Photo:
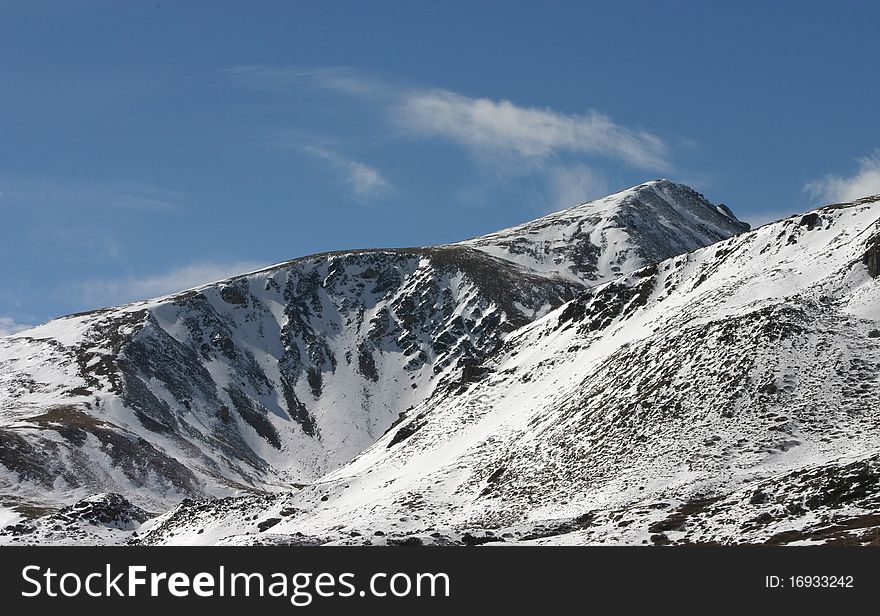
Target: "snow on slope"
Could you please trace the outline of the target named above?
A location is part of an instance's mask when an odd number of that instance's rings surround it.
[[[300,491],[256,503],[222,502],[207,507],[184,504],[152,522],[141,540],[149,544],[200,543],[478,543],[504,541],[535,543],[685,543],[690,542],[877,543],[880,497],[880,199],[875,197],[795,216],[642,269],[592,289],[507,338],[501,350],[472,371],[473,379],[436,391],[358,458]]]
[[[173,505],[185,497],[218,497],[256,490],[281,490],[311,481],[345,463],[381,437],[404,412],[422,402],[438,386],[453,387],[478,375],[477,365],[498,348],[506,336],[575,296],[588,283],[602,282],[603,273],[642,265],[654,255],[667,256],[748,228],[685,187],[658,180],[595,203],[576,207],[564,215],[565,227],[536,222],[543,229],[538,242],[529,226],[457,245],[430,248],[346,251],[306,257],[167,297],[62,318],[0,340],[0,505],[27,512],[62,506],[97,493],[121,492],[136,505],[155,511]],[[564,260],[575,254],[579,279],[566,269],[559,276],[537,261],[522,260],[511,252],[535,244],[529,254],[557,255]],[[597,262],[600,257],[618,259],[613,269]],[[626,238],[626,246],[606,242],[607,237]],[[552,239],[553,231],[563,233],[563,242]],[[686,229],[677,235],[669,221]]]
[[[228,494],[240,489],[279,488],[312,480],[354,456],[378,438],[404,410],[422,399],[434,380],[452,374],[499,344],[503,335],[573,296],[576,289],[569,281],[531,273],[468,248],[375,251],[316,256],[168,298],[61,319],[1,341],[0,362],[3,366],[0,447],[5,492],[36,501],[48,485],[60,503],[99,491],[115,490],[138,496],[142,505],[164,507],[187,496]]]

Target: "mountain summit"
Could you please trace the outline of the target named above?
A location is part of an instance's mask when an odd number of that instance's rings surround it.
[[[497,257],[519,263],[531,269],[559,275],[593,285],[671,256],[691,251],[749,230],[748,224],[738,220],[726,206],[713,204],[690,187],[663,179],[642,184],[609,196],[560,211],[527,223],[460,243],[477,248]]]

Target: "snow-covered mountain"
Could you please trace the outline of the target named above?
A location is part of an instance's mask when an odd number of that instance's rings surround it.
[[[657,544],[730,542],[876,544],[880,540],[880,199],[880,195],[795,216],[634,271],[584,291],[578,297],[509,335],[500,349],[470,371],[471,378],[435,390],[359,457],[300,490],[269,496],[184,503],[142,527],[137,541],[147,544],[211,543],[230,544],[314,543],[475,544],[488,542]]]
[[[509,337],[587,289],[652,262],[741,233],[749,227],[690,189],[662,179],[499,233],[452,245],[425,248],[343,251],[306,257],[163,298],[73,315],[0,339],[0,503],[13,519],[49,512],[87,497],[88,511],[108,505],[112,511],[125,510],[124,519],[139,519],[141,508],[158,513],[186,498],[221,497],[250,492],[281,491],[313,482],[356,457],[406,416],[431,396],[440,400],[486,376],[484,365]],[[123,506],[106,492],[121,492],[132,504]]]

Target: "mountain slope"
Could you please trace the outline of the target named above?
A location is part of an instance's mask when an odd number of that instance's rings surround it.
[[[463,542],[510,541],[575,543],[798,542],[872,543],[880,530],[880,415],[880,198],[874,197],[793,217],[641,269],[585,291],[579,297],[509,336],[501,349],[478,368],[474,381],[436,391],[358,458],[302,490],[257,504],[221,503],[200,510],[185,504],[152,522],[142,536],[143,543],[281,543],[304,540],[326,543]]]
[[[435,379],[452,372],[499,344],[502,335],[573,296],[576,286],[561,279],[533,274],[465,247],[346,253],[315,256],[164,299],[65,318],[6,339],[0,355],[4,368],[3,432],[0,459],[5,467],[37,485],[78,494],[109,490],[155,494],[173,502],[187,495],[224,494],[231,490],[305,483],[356,455],[384,432],[404,409],[416,402]],[[11,477],[7,489],[22,491]]]
[[[477,366],[497,349],[507,335],[574,297],[588,283],[602,282],[598,260],[616,254],[622,268],[644,264],[648,256],[679,249],[674,230],[665,226],[666,207],[688,212],[712,233],[683,235],[687,247],[747,228],[733,219],[720,227],[718,209],[686,188],[660,181],[638,186],[601,203],[602,216],[591,216],[589,204],[572,209],[565,219],[594,230],[542,245],[544,255],[582,254],[579,271],[593,273],[580,279],[492,256],[513,241],[520,247],[536,242],[529,227],[462,244],[427,248],[348,251],[306,257],[164,298],[66,317],[0,340],[0,504],[22,511],[64,505],[97,493],[119,492],[149,511],[161,510],[185,497],[223,496],[253,490],[278,490],[310,482],[345,463],[381,437],[406,410],[421,403],[436,387],[456,387],[480,375]],[[608,234],[628,237],[626,245],[601,243]],[[639,228],[625,226],[638,210]]]

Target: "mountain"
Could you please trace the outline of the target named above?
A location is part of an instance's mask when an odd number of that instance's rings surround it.
[[[143,544],[476,544],[495,542],[582,544],[758,543],[777,544],[880,544],[880,307],[880,195],[798,215],[647,266],[584,290],[579,296],[506,337],[502,346],[471,371],[472,378],[436,389],[358,457],[303,489],[269,496],[184,503],[143,526],[136,541]]]
[[[20,516],[58,515],[85,497],[90,511],[107,503],[111,511],[125,510],[124,519],[138,519],[139,511],[160,512],[188,497],[198,499],[283,491],[309,484],[352,460],[436,392],[437,398],[485,376],[483,363],[495,354],[507,338],[590,287],[647,264],[740,233],[749,227],[689,188],[662,179],[501,232],[457,244],[422,248],[343,251],[310,256],[166,297],[71,315],[0,340],[0,505]],[[108,492],[125,495],[121,504]]]

